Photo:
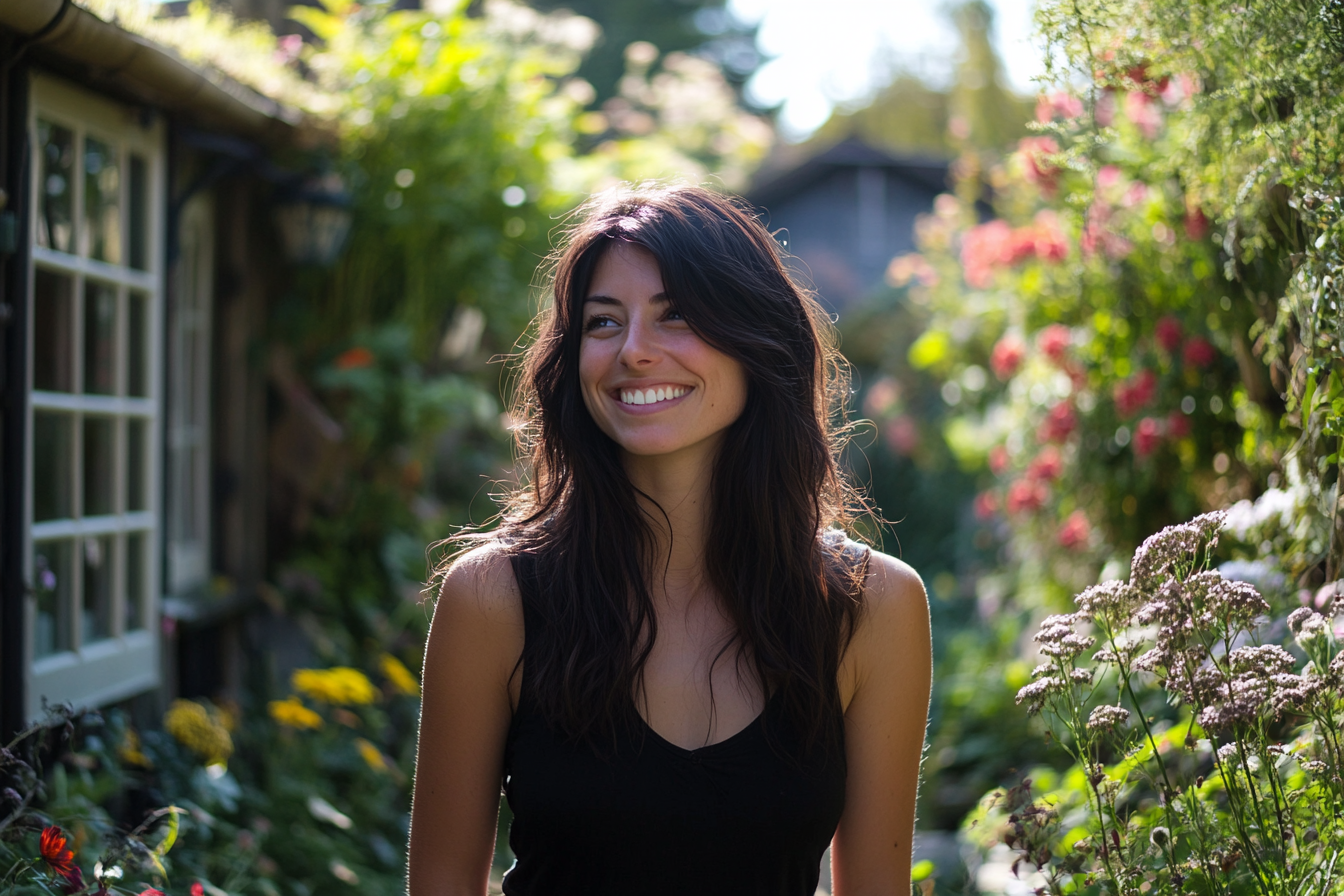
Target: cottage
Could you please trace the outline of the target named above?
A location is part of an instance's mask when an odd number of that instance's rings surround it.
[[[7,732],[40,715],[44,701],[104,705],[137,697],[152,708],[170,696],[218,692],[237,683],[239,610],[256,591],[265,564],[266,364],[257,356],[265,310],[283,284],[288,262],[278,245],[274,199],[295,176],[269,162],[276,152],[311,145],[315,136],[291,110],[94,15],[70,0],[9,0],[0,6],[0,508],[0,723]]]

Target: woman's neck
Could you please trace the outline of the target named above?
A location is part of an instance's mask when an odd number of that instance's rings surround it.
[[[665,572],[650,582],[654,597],[680,606],[704,594],[704,557],[709,528],[713,462],[713,454],[706,452],[688,452],[670,456],[646,457],[626,455],[625,467],[631,482],[641,494],[638,499],[654,534],[657,553],[654,573]]]

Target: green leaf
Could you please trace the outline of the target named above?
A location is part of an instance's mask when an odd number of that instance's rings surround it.
[[[912,882],[919,882],[931,876],[936,868],[935,863],[926,859],[915,863],[911,869],[911,878]]]
[[[175,843],[179,832],[179,815],[182,810],[175,806],[169,806],[163,810],[168,816],[167,828],[164,838],[153,851],[156,857],[165,856]]]
[[[944,361],[949,357],[951,350],[951,341],[947,334],[939,330],[929,330],[924,333],[910,346],[908,358],[911,364],[918,369],[928,369],[937,365]]]
[[[1309,374],[1306,379],[1302,400],[1303,423],[1312,414],[1315,408],[1316,388],[1316,380],[1314,375]]]

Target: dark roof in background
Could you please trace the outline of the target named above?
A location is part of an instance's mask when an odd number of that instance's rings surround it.
[[[897,175],[936,192],[946,191],[949,161],[931,157],[911,156],[897,156],[872,147],[855,139],[847,139],[792,167],[765,171],[747,192],[747,196],[754,204],[765,205],[801,192],[839,168],[861,168],[876,167],[887,168]]]

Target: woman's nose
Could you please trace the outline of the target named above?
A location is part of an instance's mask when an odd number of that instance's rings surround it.
[[[625,334],[618,360],[622,365],[629,367],[647,366],[656,360],[661,351],[654,326],[637,318],[630,321]]]

